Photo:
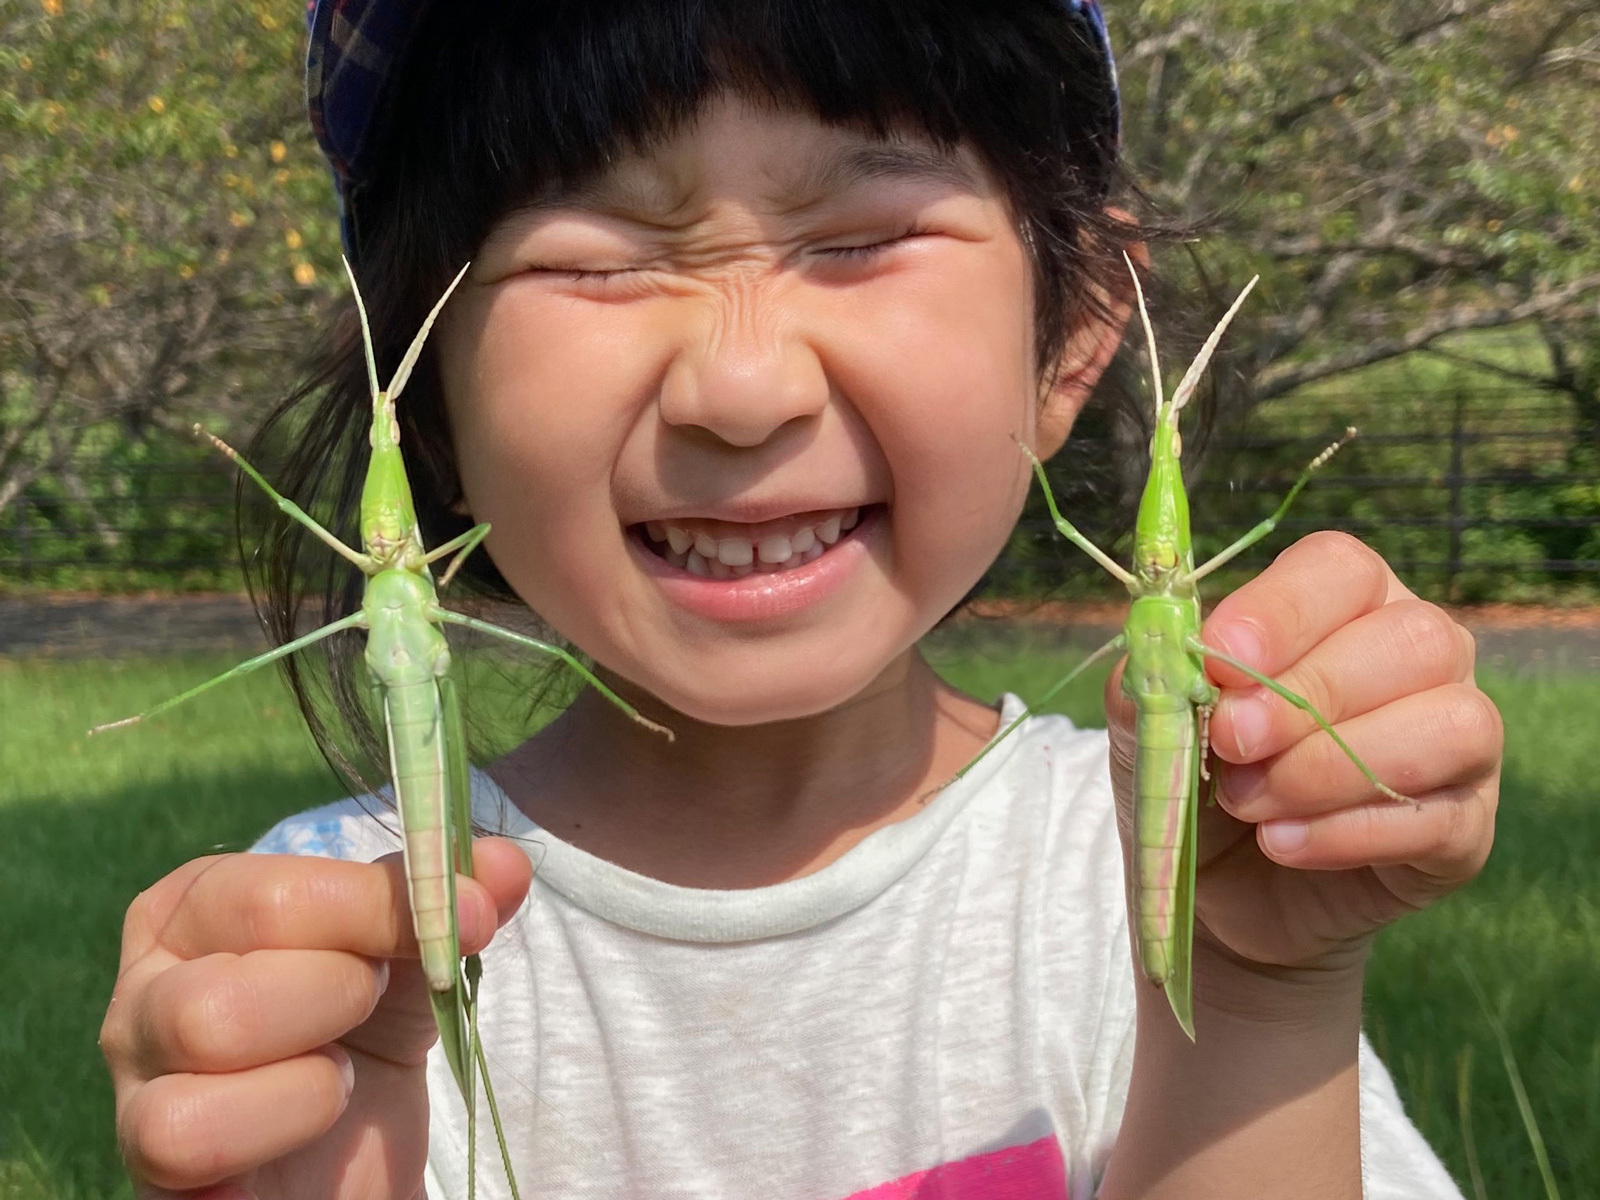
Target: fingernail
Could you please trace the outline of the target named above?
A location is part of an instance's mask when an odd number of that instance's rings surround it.
[[[377,991],[380,996],[385,993],[389,984],[391,971],[389,960],[383,959],[379,961],[377,975]]]
[[[487,942],[493,935],[495,928],[495,915],[478,897],[464,898],[461,903],[461,932],[464,939],[475,945]]]
[[[1271,718],[1268,706],[1262,698],[1248,695],[1229,699],[1225,703],[1228,720],[1233,731],[1238,755],[1245,761],[1252,761],[1270,733]]]
[[[320,1048],[321,1052],[327,1056],[339,1067],[345,1095],[349,1096],[353,1090],[354,1084],[354,1068],[353,1063],[348,1053],[344,1048],[334,1044],[330,1044]]]
[[[1268,853],[1274,855],[1289,855],[1303,848],[1309,840],[1308,826],[1306,822],[1291,820],[1264,822],[1260,827],[1263,845]]]
[[[1228,763],[1219,776],[1216,794],[1221,805],[1231,815],[1242,820],[1249,820],[1249,811],[1252,803],[1260,792],[1266,771],[1264,766],[1253,764],[1234,765]]]
[[[1227,624],[1216,636],[1221,643],[1221,648],[1233,657],[1259,670],[1264,659],[1262,639],[1260,633],[1250,625],[1242,622]]]

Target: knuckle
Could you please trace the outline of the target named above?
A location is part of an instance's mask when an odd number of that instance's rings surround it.
[[[159,882],[138,893],[129,904],[124,917],[124,931],[133,931],[145,928],[149,925],[155,905],[155,895],[162,886]]]
[[[265,880],[248,892],[243,900],[240,917],[249,934],[250,945],[260,948],[288,948],[295,944],[293,934],[306,908],[307,897],[299,879],[274,877]]]
[[[1391,606],[1403,652],[1415,663],[1432,665],[1453,673],[1462,658],[1461,627],[1437,605],[1415,599],[1398,600]]]
[[[1471,746],[1491,749],[1497,752],[1503,737],[1502,719],[1496,706],[1482,691],[1471,685],[1457,684],[1446,689],[1439,716],[1442,725],[1457,739]]]
[[[204,1095],[188,1092],[171,1094],[171,1090],[146,1086],[133,1096],[118,1120],[118,1138],[123,1157],[133,1175],[162,1187],[185,1188],[209,1182],[208,1170],[217,1162],[216,1150],[209,1144],[210,1115]]]
[[[1453,797],[1441,805],[1443,814],[1439,825],[1435,851],[1439,859],[1467,861],[1477,849],[1479,821],[1471,805]]]
[[[1474,674],[1476,665],[1477,645],[1476,636],[1465,626],[1457,625],[1458,630],[1463,646],[1463,675],[1470,679]]]
[[[181,1062],[199,1067],[226,1065],[231,1050],[237,1051],[241,1032],[255,1006],[254,991],[246,981],[231,975],[223,975],[181,992],[174,1000],[168,1036],[171,1050]]]
[[[128,1005],[127,1000],[114,992],[97,1036],[97,1043],[110,1071],[114,1078],[121,1073],[126,1063],[132,1058],[132,1043],[130,1023],[125,1015]]]
[[[137,894],[129,904],[124,914],[121,943],[121,964],[125,969],[131,960],[154,940],[160,923],[160,910],[165,907],[162,901],[164,890],[162,880]]]
[[[1350,575],[1381,595],[1387,585],[1387,567],[1381,556],[1356,537],[1346,532],[1334,530],[1321,530],[1307,535],[1298,544],[1324,561],[1326,566],[1342,574]]]

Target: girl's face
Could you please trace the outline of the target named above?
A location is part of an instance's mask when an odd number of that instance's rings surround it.
[[[501,573],[531,608],[602,665],[695,720],[738,726],[813,715],[845,703],[901,664],[914,643],[966,593],[1003,548],[1025,497],[1030,473],[1013,437],[1035,443],[1042,396],[1034,373],[1030,265],[1003,194],[972,153],[945,154],[923,140],[876,140],[794,112],[764,110],[724,97],[651,155],[625,158],[588,186],[507,218],[490,234],[442,323],[437,343],[467,510],[494,528],[485,545]],[[1055,413],[1056,443],[1071,419]]]

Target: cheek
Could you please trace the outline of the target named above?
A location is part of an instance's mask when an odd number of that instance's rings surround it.
[[[487,545],[501,570],[529,604],[539,610],[550,597],[530,594],[519,580],[535,581],[548,574],[539,565],[565,561],[599,539],[618,540],[621,534],[608,503],[611,468],[631,420],[629,397],[637,394],[649,370],[638,361],[638,349],[603,323],[578,321],[569,305],[527,302],[510,287],[496,297],[474,338],[446,362],[446,390],[463,489],[473,518],[496,526]]]
[[[976,582],[1006,543],[1024,501],[1029,477],[1016,439],[1032,437],[1036,403],[1025,265],[1018,256],[987,271],[964,271],[969,288],[907,287],[855,323],[842,322],[832,367],[842,393],[866,406],[862,414],[889,465],[893,486],[894,539],[903,587],[925,594],[935,620]]]

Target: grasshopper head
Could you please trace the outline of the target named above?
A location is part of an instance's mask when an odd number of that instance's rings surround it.
[[[1151,444],[1151,467],[1138,512],[1135,537],[1134,570],[1152,590],[1163,590],[1191,565],[1189,514],[1181,464],[1181,441],[1175,417],[1172,421],[1158,420]]]

